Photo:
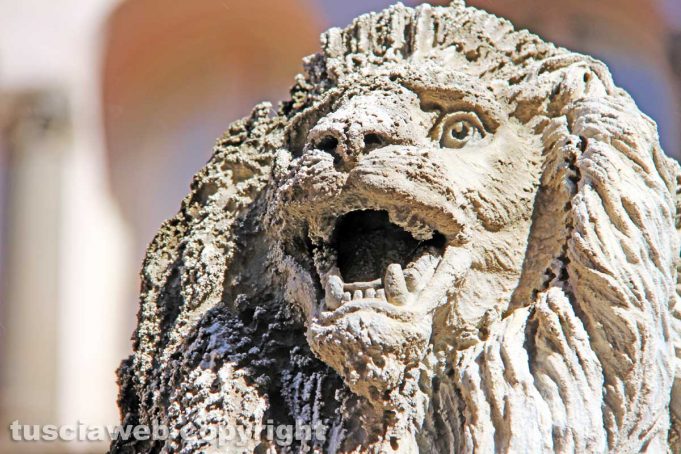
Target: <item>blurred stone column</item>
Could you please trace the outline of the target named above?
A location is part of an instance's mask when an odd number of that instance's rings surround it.
[[[93,444],[15,443],[9,442],[7,427],[16,420],[23,424],[114,424],[117,419],[114,404],[116,390],[113,372],[124,351],[126,334],[122,329],[122,316],[126,311],[120,288],[123,281],[121,270],[126,243],[116,219],[96,200],[102,196],[90,180],[94,177],[86,157],[74,155],[74,131],[68,101],[62,90],[44,91],[0,95],[0,137],[4,168],[3,252],[0,345],[0,452],[75,452],[78,446],[90,452],[97,447]]]
[[[4,135],[6,187],[3,193],[8,209],[2,219],[5,250],[2,271],[5,284],[0,317],[0,452],[95,452],[104,450],[107,443],[11,443],[7,426],[16,419],[22,424],[91,425],[116,424],[118,417],[115,401],[117,392],[114,370],[128,351],[127,306],[123,290],[130,285],[128,232],[109,189],[101,117],[101,45],[106,19],[116,0],[21,0],[0,0],[0,93],[4,93]]]
[[[2,386],[2,430],[14,419],[41,424],[51,423],[57,419],[57,401],[58,317],[57,296],[59,292],[59,238],[60,210],[63,180],[61,169],[71,141],[71,134],[67,103],[63,93],[44,91],[21,94],[0,94],[0,125],[4,163],[7,170],[4,183],[3,242],[3,283],[1,344],[2,348],[0,375]]]

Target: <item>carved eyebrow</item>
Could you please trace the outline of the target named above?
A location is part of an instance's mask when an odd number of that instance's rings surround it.
[[[461,74],[443,72],[438,75],[438,79],[426,80],[395,75],[390,78],[419,96],[421,110],[428,112],[439,111],[438,120],[448,113],[461,112],[473,112],[479,117],[487,131],[493,133],[507,119],[505,109],[486,88],[486,84]]]
[[[487,96],[481,96],[478,91],[473,92],[459,88],[447,87],[448,88],[428,89],[417,92],[421,103],[421,109],[427,112],[438,111],[440,119],[447,114],[457,112],[472,112],[476,114],[488,132],[494,133],[503,121],[505,119],[501,115],[504,111],[499,103]]]

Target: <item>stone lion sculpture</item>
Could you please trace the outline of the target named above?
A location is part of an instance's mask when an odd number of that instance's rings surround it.
[[[150,246],[144,263],[141,305],[133,355],[119,368],[120,406],[125,424],[165,425],[170,431],[164,439],[114,441],[113,452],[427,452],[575,452],[660,453],[679,448],[674,383],[677,337],[678,194],[679,166],[661,152],[655,125],[613,81],[605,65],[591,58],[558,48],[487,13],[456,2],[448,7],[396,7],[360,17],[346,29],[330,29],[323,37],[323,52],[305,59],[305,70],[275,114],[267,103],[257,106],[249,117],[230,126],[207,166],[197,175],[178,215],[165,223]],[[283,441],[281,426],[324,429]],[[214,428],[230,428],[232,436],[209,437]]]

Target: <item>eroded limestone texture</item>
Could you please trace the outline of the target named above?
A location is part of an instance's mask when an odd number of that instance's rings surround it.
[[[678,411],[673,388],[678,332],[676,280],[679,251],[677,212],[679,169],[659,148],[656,126],[613,81],[603,63],[556,47],[489,14],[457,3],[449,7],[394,8],[361,17],[345,30],[332,29],[323,36],[323,52],[305,59],[306,70],[275,114],[266,103],[228,129],[207,166],[196,177],[178,215],[164,224],[149,249],[143,270],[142,300],[132,356],[120,367],[121,407],[125,424],[164,424],[172,429],[167,442],[115,442],[113,451],[226,452],[347,452],[458,453],[577,452],[658,453],[675,449]],[[268,439],[266,427],[294,423],[327,427],[325,436],[283,447]],[[256,434],[241,447],[238,439],[218,447],[179,436],[225,425]]]

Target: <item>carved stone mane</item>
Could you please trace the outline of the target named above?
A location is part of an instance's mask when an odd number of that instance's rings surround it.
[[[331,29],[322,36],[322,52],[307,58],[289,99],[273,115],[268,104],[258,105],[249,117],[233,124],[217,144],[212,159],[196,177],[178,215],[164,224],[149,248],[142,271],[141,305],[133,353],[119,369],[121,411],[126,424],[167,425],[171,431],[168,440],[114,442],[111,451],[210,450],[200,431],[210,427],[243,428],[253,437],[222,441],[221,452],[302,452],[578,452],[657,453],[679,448],[677,421],[681,410],[673,385],[680,329],[677,304],[679,166],[661,152],[655,125],[613,81],[606,67],[594,59],[559,48],[492,15],[455,2],[449,7],[394,7],[358,18],[346,29]],[[267,435],[268,427],[295,423],[327,429],[324,436],[282,445]]]

